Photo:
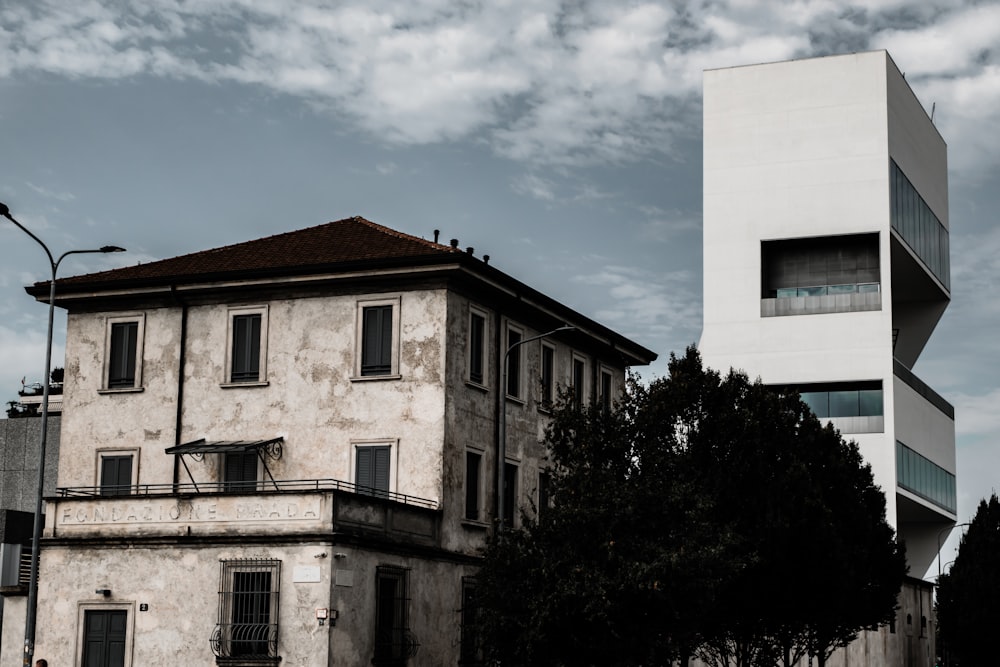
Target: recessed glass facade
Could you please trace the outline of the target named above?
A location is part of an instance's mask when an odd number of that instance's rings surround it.
[[[891,225],[927,267],[950,292],[949,233],[894,161],[890,160]]]
[[[896,465],[898,486],[952,513],[956,512],[957,500],[955,476],[900,442],[896,440]]]
[[[761,243],[762,298],[788,298],[878,292],[880,288],[880,275],[878,234],[867,234],[818,237],[765,241]]]
[[[819,385],[805,385],[798,388],[801,398],[812,410],[818,418],[830,418],[872,416],[883,416],[883,393],[880,381],[857,383],[835,383]]]

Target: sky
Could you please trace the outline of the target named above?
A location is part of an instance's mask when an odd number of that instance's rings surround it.
[[[1000,112],[1000,2],[965,0],[678,0],[671,2],[516,0],[376,0],[332,2],[313,0],[0,0],[0,200],[56,254],[114,243],[128,249],[127,254],[69,256],[60,267],[60,277],[164,258],[358,215],[419,237],[451,239],[491,257],[491,264],[659,353],[660,359],[642,375],[663,376],[669,354],[698,341],[701,329],[702,72],[707,69],[886,48],[948,143],[953,301],[913,370],[956,407],[959,522],[970,521],[979,500],[997,489],[1000,476],[1000,300],[990,296],[1000,285]],[[21,383],[42,380],[47,308],[24,294],[23,286],[50,277],[44,252],[22,232],[0,218],[0,395],[14,399]],[[54,365],[62,365],[65,315],[57,313]],[[955,557],[958,529],[942,551],[945,566]]]

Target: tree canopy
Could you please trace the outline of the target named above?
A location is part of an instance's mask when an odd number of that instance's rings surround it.
[[[988,499],[981,500],[976,513],[961,540],[957,556],[949,572],[940,577],[938,593],[938,616],[939,630],[948,665],[967,667],[995,664],[997,651],[994,634],[1000,620],[1000,607],[996,604],[1000,596],[1000,501],[995,493]]]
[[[683,357],[670,356],[669,375],[645,386],[635,381],[612,411],[562,404],[556,411],[546,439],[550,454],[553,505],[491,540],[479,580],[481,633],[488,656],[507,665],[658,665],[695,655],[718,665],[778,665],[809,652],[822,661],[861,630],[891,620],[905,569],[905,556],[885,518],[885,500],[854,443],[845,443],[831,426],[822,426],[796,394],[778,392],[737,372],[722,375],[706,369],[693,346]]]

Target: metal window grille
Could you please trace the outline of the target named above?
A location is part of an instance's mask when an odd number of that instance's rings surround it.
[[[217,626],[211,640],[212,648],[216,656],[226,658],[234,657],[259,660],[270,659],[279,660],[277,652],[279,587],[280,575],[280,561],[265,559],[220,560],[219,614]]]
[[[373,664],[380,667],[401,667],[405,665],[408,658],[416,654],[419,644],[410,631],[408,623],[409,594],[408,589],[409,569],[383,565],[376,568],[376,580],[375,646]]]

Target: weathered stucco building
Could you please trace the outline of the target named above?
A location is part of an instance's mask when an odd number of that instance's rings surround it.
[[[191,255],[58,281],[57,305],[68,310],[65,387],[57,493],[49,498],[41,559],[36,655],[55,665],[161,666],[234,665],[442,665],[475,663],[463,625],[481,547],[494,524],[500,492],[508,521],[546,501],[542,436],[549,404],[558,388],[573,386],[584,400],[607,401],[622,389],[626,366],[649,364],[655,354],[506,275],[467,251],[399,233],[360,218],[350,219]],[[506,410],[506,484],[497,489],[500,409]],[[0,663],[17,664],[22,646],[5,639]],[[23,599],[7,606],[6,622],[23,625]],[[39,301],[48,299],[47,282],[27,288]],[[511,347],[504,387],[500,365]],[[564,325],[576,327],[529,341]]]

